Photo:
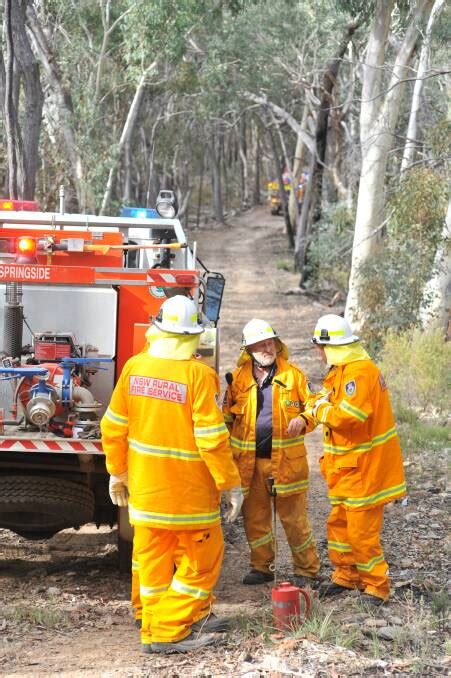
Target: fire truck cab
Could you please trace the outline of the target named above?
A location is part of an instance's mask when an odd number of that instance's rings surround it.
[[[197,302],[206,327],[199,349],[200,358],[218,369],[218,321],[224,283],[222,275],[197,268],[196,246],[189,247],[181,224],[176,215],[176,205],[172,192],[160,192],[157,211],[138,208],[126,208],[120,217],[66,214],[61,204],[59,213],[42,213],[32,204],[0,200],[0,284],[4,291],[0,298],[0,526],[29,539],[45,539],[66,528],[78,528],[87,523],[114,525],[119,522],[119,539],[131,540],[126,511],[122,510],[118,521],[118,511],[109,499],[108,480],[100,436],[100,422],[124,363],[132,355],[146,348],[145,332],[163,300],[175,294],[187,294]]]

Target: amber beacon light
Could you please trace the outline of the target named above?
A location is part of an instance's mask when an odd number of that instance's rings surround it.
[[[17,263],[37,263],[36,252],[37,254],[37,247],[36,240],[32,238],[28,237],[22,237],[17,240],[16,247],[16,259]]]

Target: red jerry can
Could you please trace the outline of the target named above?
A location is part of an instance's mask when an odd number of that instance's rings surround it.
[[[309,613],[311,603],[309,594],[305,590],[293,585],[288,582],[283,582],[279,585],[272,588],[272,606],[274,622],[277,629],[282,630],[290,629],[294,626],[305,621]],[[301,620],[301,614],[300,595],[304,600],[302,615]]]

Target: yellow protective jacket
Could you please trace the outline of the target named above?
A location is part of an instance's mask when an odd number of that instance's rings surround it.
[[[305,375],[299,368],[279,355],[276,360],[277,368],[272,384],[272,402],[273,426],[271,464],[277,494],[285,496],[306,490],[308,486],[308,466],[303,434],[292,439],[287,436],[287,428],[290,421],[301,414],[307,407],[313,395]],[[244,496],[248,493],[254,471],[256,451],[257,384],[252,372],[252,360],[249,359],[232,373],[232,383],[228,385],[223,404],[224,418],[231,432],[231,444],[234,458],[238,466]],[[314,429],[314,423],[309,422],[307,431]]]
[[[319,404],[316,413],[316,420],[324,425],[324,455],[320,461],[321,469],[329,487],[329,499],[333,505],[343,504],[347,509],[361,510],[390,502],[406,493],[406,489],[401,450],[388,393],[383,377],[373,361],[366,358],[331,368],[324,382],[322,391],[329,392],[329,401]]]
[[[101,422],[102,440],[108,472],[114,476],[128,469],[130,523],[137,525],[169,529],[198,529],[220,523],[220,492],[240,485],[239,475],[233,460],[229,442],[229,434],[218,404],[219,380],[214,370],[194,358],[187,360],[162,359],[142,353],[131,358],[125,365],[113,393],[110,404]]]

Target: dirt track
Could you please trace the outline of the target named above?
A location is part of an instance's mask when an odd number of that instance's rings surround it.
[[[367,625],[372,629],[371,614],[361,608],[354,597],[325,605],[337,617],[345,638],[346,630],[355,631],[357,640],[351,651],[336,640],[310,632],[288,640],[271,633],[269,617],[264,621],[270,600],[270,587],[245,587],[240,582],[249,564],[241,525],[227,532],[229,541],[217,593],[217,613],[235,617],[234,630],[223,639],[220,647],[188,656],[155,657],[141,655],[139,638],[129,608],[129,578],[117,574],[116,531],[88,527],[78,532],[69,529],[46,542],[28,542],[8,532],[0,530],[0,674],[4,676],[248,676],[303,676],[402,675],[406,664],[401,647],[379,641],[380,653],[375,658],[372,636],[361,631]],[[290,348],[291,358],[305,369],[314,383],[320,383],[321,371],[308,342],[317,317],[336,308],[327,307],[327,299],[315,300],[303,295],[288,295],[283,292],[296,286],[296,275],[280,269],[281,262],[291,263],[281,219],[270,216],[263,207],[232,220],[224,229],[201,229],[190,237],[197,240],[199,257],[213,270],[222,271],[227,279],[221,322],[221,376],[235,365],[243,326],[251,317],[262,317],[272,322]],[[429,616],[427,578],[432,579],[428,591],[439,591],[447,574],[442,559],[444,505],[443,478],[438,459],[436,477],[426,476],[426,466],[415,467],[417,482],[411,486],[411,509],[396,505],[388,515],[384,532],[386,554],[396,586],[394,601],[379,616],[385,626],[396,628],[415,624],[422,615]],[[320,432],[313,433],[307,440],[311,471],[310,507],[326,576],[329,570],[325,544],[324,522],[328,511],[325,487],[319,475],[317,461],[320,450]],[[430,637],[430,659],[421,675],[443,674],[445,666],[437,656],[437,632]],[[283,545],[280,554],[280,578],[290,576],[289,552]]]

